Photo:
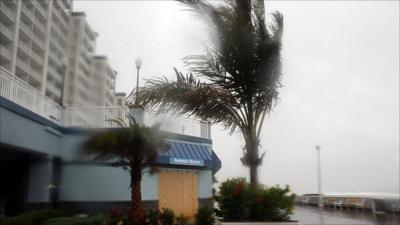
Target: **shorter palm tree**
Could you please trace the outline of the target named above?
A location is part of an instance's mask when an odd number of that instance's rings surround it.
[[[94,156],[94,160],[115,160],[129,169],[130,175],[131,199],[131,215],[133,224],[140,224],[140,221],[143,219],[144,213],[141,203],[141,184],[143,169],[149,167],[153,173],[156,167],[157,151],[167,151],[169,146],[159,129],[159,125],[148,127],[141,126],[134,121],[133,117],[129,116],[129,123],[127,124],[120,119],[110,121],[117,123],[120,128],[102,130],[89,137],[82,145],[81,152],[85,155]]]

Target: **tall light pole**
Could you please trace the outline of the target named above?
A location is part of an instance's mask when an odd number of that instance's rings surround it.
[[[321,207],[323,207],[323,202],[322,189],[321,170],[320,153],[321,146],[319,145],[315,146],[315,147],[317,151],[317,169],[318,175],[317,173],[318,179],[318,198],[319,200],[318,205]]]
[[[137,102],[138,96],[139,80],[139,72],[143,62],[141,58],[139,57],[137,57],[135,61],[135,65],[137,70],[137,81],[136,92],[135,105]]]

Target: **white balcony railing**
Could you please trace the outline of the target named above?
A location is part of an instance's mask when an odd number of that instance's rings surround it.
[[[172,115],[158,114],[154,112],[144,111],[141,109],[118,106],[96,107],[63,107],[44,95],[39,91],[35,89],[22,80],[12,74],[7,70],[0,66],[0,96],[5,98],[43,117],[52,121],[61,126],[68,127],[83,127],[98,128],[117,127],[118,125],[109,120],[116,119],[122,119],[125,123],[129,123],[128,116],[130,113],[140,125],[151,126],[159,123],[162,130],[174,133],[206,138],[210,138],[210,125],[206,122],[190,118],[184,118]]]
[[[12,74],[4,68],[0,67],[0,96],[5,98],[43,117],[53,121],[57,123],[61,123],[62,107],[40,92],[28,84]]]

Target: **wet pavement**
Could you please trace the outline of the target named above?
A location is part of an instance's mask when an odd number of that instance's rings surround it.
[[[396,216],[393,216],[390,212],[380,215],[375,215],[370,211],[366,211],[346,209],[340,210],[341,209],[324,208],[320,209],[319,207],[313,206],[297,206],[291,219],[299,221],[299,224],[306,225],[400,225],[400,216],[398,212]]]

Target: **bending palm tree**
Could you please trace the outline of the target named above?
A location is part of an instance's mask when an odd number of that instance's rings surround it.
[[[196,116],[214,123],[220,123],[232,132],[239,130],[243,136],[245,143],[242,163],[250,168],[250,181],[252,185],[258,184],[258,174],[257,170],[261,163],[264,155],[259,153],[260,139],[260,134],[265,116],[269,113],[278,100],[278,89],[280,88],[281,70],[280,53],[283,28],[283,16],[277,12],[272,14],[273,20],[268,27],[265,21],[263,0],[250,1],[246,0],[229,0],[222,5],[216,6],[200,0],[179,0],[206,22],[211,32],[211,41],[207,48],[207,55],[193,55],[185,58],[185,62],[192,74],[184,75],[176,70],[176,80],[170,81],[166,77],[148,81],[146,86],[139,91],[138,103],[148,108],[156,108]]]
[[[131,215],[134,224],[141,224],[140,222],[143,218],[143,210],[141,204],[141,188],[142,172],[145,167],[149,167],[154,170],[155,163],[157,156],[157,150],[166,151],[169,147],[164,138],[159,131],[159,126],[149,127],[142,127],[137,124],[131,116],[130,121],[128,125],[121,120],[111,120],[120,126],[120,128],[101,131],[93,135],[82,144],[82,153],[88,155],[95,156],[94,160],[116,160],[129,168],[131,183]]]

